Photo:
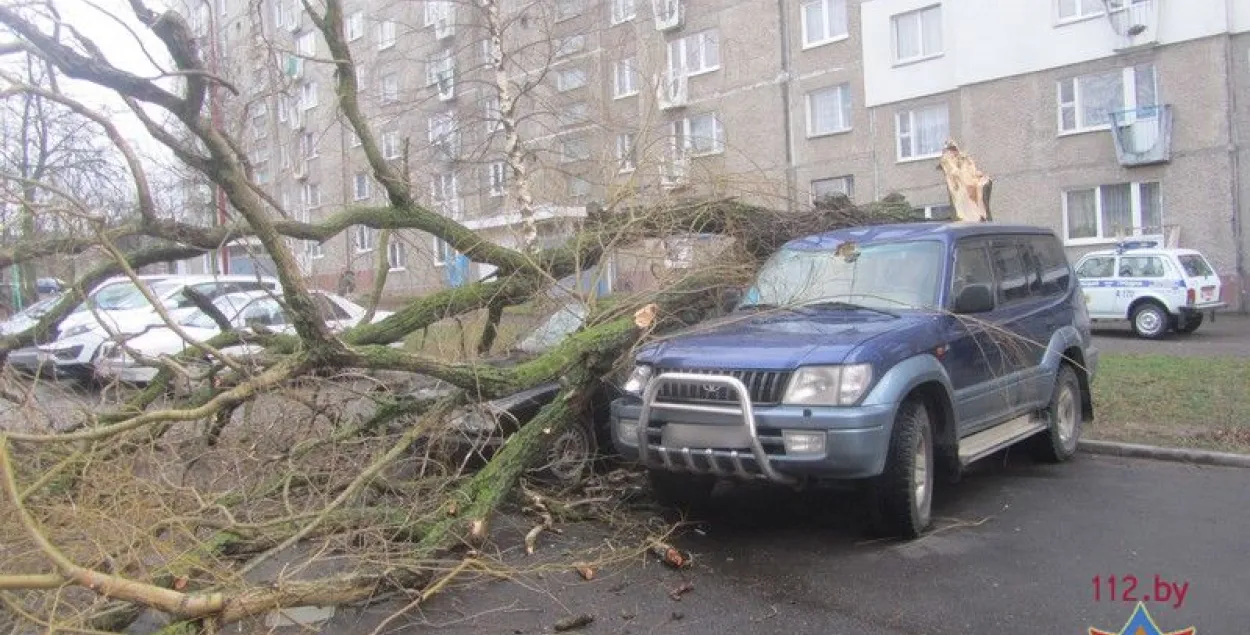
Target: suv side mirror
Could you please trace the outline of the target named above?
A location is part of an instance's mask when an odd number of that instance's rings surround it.
[[[953,311],[959,314],[970,314],[991,311],[994,307],[994,299],[989,284],[967,284],[959,293],[955,299]]]

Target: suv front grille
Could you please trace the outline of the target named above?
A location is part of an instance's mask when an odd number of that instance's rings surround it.
[[[656,373],[673,372],[724,376],[731,375],[744,383],[749,393],[752,404],[759,405],[767,405],[779,403],[782,399],[791,371],[767,371],[712,369],[658,368]],[[703,386],[697,383],[670,383],[661,387],[658,395],[660,399],[675,402],[737,402],[736,393],[727,387],[717,386]]]

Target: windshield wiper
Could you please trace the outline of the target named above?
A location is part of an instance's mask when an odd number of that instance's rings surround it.
[[[822,299],[818,299],[801,304],[804,307],[817,307],[839,309],[854,309],[870,311],[897,318],[899,314],[893,311],[840,300]]]

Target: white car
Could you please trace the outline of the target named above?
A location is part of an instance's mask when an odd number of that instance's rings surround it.
[[[1154,241],[1121,242],[1116,248],[1091,252],[1081,257],[1076,264],[1075,269],[1083,290],[1091,319],[1100,321],[1129,320],[1137,336],[1157,340],[1172,331],[1183,334],[1193,333],[1203,322],[1204,314],[1227,305],[1221,299],[1221,280],[1203,254],[1193,249],[1159,247]]]
[[[94,362],[102,344],[112,339],[111,331],[127,337],[164,324],[163,319],[134,282],[123,276],[105,282],[92,294],[89,303],[82,304],[60,324],[58,337],[54,341],[38,346],[39,363],[54,365],[56,377],[93,378]],[[190,288],[212,299],[228,293],[260,289],[280,293],[280,284],[276,278],[251,275],[206,275],[140,276],[140,282],[161,304],[172,319],[177,320],[198,310],[183,291]]]
[[[150,382],[160,369],[156,360],[163,356],[175,356],[194,346],[168,326],[161,326],[125,341],[125,348],[116,342],[107,342],[95,364],[95,373],[103,381],[117,380],[125,383],[140,384]],[[265,290],[225,294],[214,301],[214,305],[235,329],[248,329],[259,325],[271,331],[290,334],[294,332],[293,324],[288,320],[280,297]],[[322,318],[330,330],[337,333],[359,324],[366,313],[365,308],[339,295],[315,290],[310,292]],[[197,309],[177,323],[180,328],[192,342],[197,344],[207,341],[221,332],[217,324],[207,313]],[[245,344],[225,348],[220,351],[228,357],[245,357],[259,350]],[[391,315],[390,311],[375,311],[372,321],[377,322]],[[126,352],[127,347],[139,355],[138,359]]]

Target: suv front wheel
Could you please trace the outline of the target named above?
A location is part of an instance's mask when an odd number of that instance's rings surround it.
[[[910,539],[918,537],[930,526],[935,473],[933,434],[929,410],[922,401],[913,397],[904,401],[897,413],[884,471],[874,482],[875,521],[882,533]]]

